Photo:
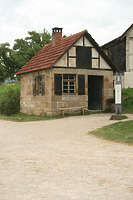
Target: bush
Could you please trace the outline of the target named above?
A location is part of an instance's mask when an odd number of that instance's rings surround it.
[[[5,92],[4,96],[4,100],[1,102],[0,106],[0,110],[1,114],[10,115],[14,114],[15,113],[19,112],[20,108],[20,91],[18,89],[8,88]]]

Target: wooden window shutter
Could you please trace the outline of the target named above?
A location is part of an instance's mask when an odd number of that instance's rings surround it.
[[[45,95],[45,76],[43,76],[45,75],[41,76],[41,95]]]
[[[85,75],[78,75],[78,94],[81,95],[85,95]]]
[[[34,75],[33,80],[33,96],[36,96],[36,77]]]
[[[77,68],[86,69],[90,69],[92,66],[92,48],[90,47],[76,47],[76,64]]]
[[[62,74],[55,74],[54,77],[54,87],[55,95],[62,95]]]

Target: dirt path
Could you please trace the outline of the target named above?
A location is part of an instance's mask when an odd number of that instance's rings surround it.
[[[19,123],[4,121],[0,121],[0,200],[133,200],[133,146],[129,146],[98,139],[88,134],[89,131],[111,123],[109,114],[94,115],[86,116],[72,117],[56,120],[49,121],[31,122]],[[133,119],[133,115],[129,115],[129,119]]]

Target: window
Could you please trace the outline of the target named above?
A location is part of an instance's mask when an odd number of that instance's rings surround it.
[[[55,91],[55,95],[70,94],[75,94],[75,75],[65,74],[55,74],[54,77],[54,83]]]
[[[63,77],[63,94],[75,94],[75,75],[70,75],[64,74]]]
[[[78,75],[78,94],[81,95],[85,95],[85,75]]]
[[[33,96],[36,96],[36,77],[33,77]]]
[[[44,75],[40,75],[42,76],[37,76],[33,77],[33,96],[40,95],[44,95],[45,93],[45,85],[44,87],[45,83],[44,85],[45,79]]]
[[[76,47],[76,64],[77,68],[86,69],[90,69],[92,66],[92,48],[90,47]]]
[[[44,95],[44,76],[39,76],[38,79],[38,89],[39,95]]]

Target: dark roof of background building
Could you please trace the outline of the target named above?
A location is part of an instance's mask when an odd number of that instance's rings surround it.
[[[105,49],[112,45],[116,44],[117,43],[118,43],[125,38],[126,34],[133,26],[133,23],[122,35],[116,38],[101,46],[102,49]]]

